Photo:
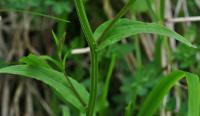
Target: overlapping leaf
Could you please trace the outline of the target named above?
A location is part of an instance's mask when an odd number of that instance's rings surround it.
[[[102,49],[111,44],[113,44],[125,38],[136,34],[143,33],[151,33],[166,36],[173,38],[191,47],[196,47],[193,45],[186,39],[182,36],[171,30],[165,27],[158,24],[152,23],[146,23],[137,21],[133,21],[128,19],[121,19],[116,22],[116,23],[108,32],[105,36],[105,38],[100,44],[98,47],[98,49]],[[108,25],[109,25],[111,21],[107,21],[98,27],[94,34],[94,36],[97,40],[99,38]]]
[[[42,81],[44,83],[50,86],[61,96],[64,101],[64,102],[72,104],[73,106],[82,111],[86,108],[84,107],[76,97],[69,87],[69,85],[66,80],[65,76],[61,73],[52,69],[44,67],[33,65],[32,66],[28,65],[17,65],[13,66],[10,66],[0,69],[0,73],[13,74],[23,76],[29,78],[31,78]],[[69,77],[70,79],[78,93],[83,96],[80,97],[84,100],[85,103],[87,103],[89,98],[89,94],[83,86],[73,79]]]

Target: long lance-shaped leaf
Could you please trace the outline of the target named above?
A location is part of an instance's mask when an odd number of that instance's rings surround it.
[[[14,66],[10,66],[0,69],[0,73],[11,74],[13,74],[35,79],[41,81],[46,84],[52,87],[64,101],[65,103],[69,103],[81,111],[83,111],[85,108],[76,97],[69,87],[69,85],[67,82],[65,77],[62,73],[55,70],[43,67],[37,66],[20,65],[16,65]],[[75,87],[75,88],[77,91],[81,96],[85,103],[87,103],[89,99],[89,94],[83,86],[73,79],[69,77],[71,81]]]
[[[55,20],[60,21],[67,23],[68,23],[70,22],[66,20],[61,18],[49,15],[37,12],[25,10],[26,9],[0,9],[0,12],[10,12],[10,11],[14,12],[25,13],[38,16],[44,17]]]
[[[188,86],[188,109],[189,107],[188,112],[188,116],[200,116],[200,85],[199,78],[198,76],[191,73],[188,73],[186,74]]]
[[[167,76],[161,79],[160,81],[154,88],[150,93],[147,98],[144,102],[138,115],[139,116],[152,116],[156,111],[159,107],[164,97],[176,83],[184,77],[186,76],[187,77],[187,81],[189,88],[188,86],[189,101],[189,105],[188,103],[189,110],[188,112],[189,116],[199,116],[199,103],[198,101],[200,98],[198,97],[199,93],[191,93],[193,92],[197,92],[199,89],[199,80],[198,76],[195,76],[182,71],[174,71]],[[196,100],[196,104],[195,102]]]
[[[165,27],[158,24],[152,23],[146,23],[137,21],[133,21],[128,19],[121,19],[116,22],[116,23],[109,31],[105,36],[105,39],[99,43],[98,49],[102,49],[111,44],[113,44],[125,38],[136,34],[143,33],[151,33],[160,35],[167,36],[171,38],[174,38],[180,42],[181,42],[191,47],[196,47],[193,45],[186,39],[182,36],[171,30]],[[99,38],[111,21],[107,21],[98,27],[94,34],[94,36],[96,39]]]

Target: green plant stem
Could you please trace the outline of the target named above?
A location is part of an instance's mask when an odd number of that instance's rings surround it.
[[[137,63],[137,68],[141,68],[142,66],[142,58],[140,46],[140,42],[138,37],[137,37],[134,42],[135,42],[136,53]]]
[[[112,56],[111,62],[109,66],[108,72],[106,78],[106,80],[103,92],[102,98],[104,102],[106,101],[108,93],[110,81],[114,67],[116,60],[116,56],[114,53]]]
[[[105,116],[105,111],[108,106],[107,105],[107,99],[109,88],[110,82],[114,68],[116,60],[116,54],[112,54],[112,56],[111,61],[109,66],[108,71],[106,78],[105,83],[102,94],[101,100],[101,104],[103,104],[101,108],[102,109],[100,113],[99,111],[99,116]]]
[[[75,2],[77,12],[82,28],[88,44],[90,48],[91,58],[91,80],[90,93],[89,104],[88,102],[87,116],[93,116],[95,107],[97,92],[97,85],[98,69],[97,53],[96,51],[97,45],[92,32],[86,15],[85,10],[83,3],[83,0],[74,0]]]
[[[111,28],[112,28],[114,24],[118,21],[118,19],[125,15],[128,10],[129,10],[129,7],[137,0],[129,0],[120,11],[117,15],[108,26],[103,32],[99,38],[98,37],[98,41],[100,44],[103,40],[104,41],[106,35],[110,29]]]
[[[165,8],[165,0],[160,0],[160,20],[164,21]]]

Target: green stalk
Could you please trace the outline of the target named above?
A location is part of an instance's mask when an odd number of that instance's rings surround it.
[[[160,20],[164,21],[165,8],[165,0],[160,0]]]
[[[110,82],[114,68],[116,60],[116,54],[112,54],[112,56],[111,61],[109,66],[108,71],[106,78],[106,80],[104,86],[102,95],[101,100],[101,104],[103,104],[103,107],[101,108],[102,110],[103,111],[99,112],[99,116],[105,116],[105,110],[107,107],[105,104],[107,103],[107,99],[108,93]]]
[[[88,102],[87,116],[93,116],[94,112],[96,99],[97,93],[97,84],[98,68],[97,53],[96,51],[97,45],[92,32],[86,15],[85,10],[83,3],[83,0],[74,0],[75,2],[77,12],[82,28],[87,41],[90,48],[91,58],[91,80],[90,93],[89,104]]]
[[[116,60],[116,56],[114,53],[112,56],[111,62],[109,66],[108,73],[107,73],[105,86],[103,92],[102,98],[104,102],[106,101],[108,93],[110,81],[114,67]]]
[[[136,53],[137,63],[137,68],[139,68],[139,70],[142,66],[142,58],[141,51],[140,47],[139,38],[137,37],[134,42],[135,42]]]
[[[115,23],[123,16],[124,16],[129,9],[129,7],[137,0],[129,0],[120,11],[117,15],[108,26],[103,32],[101,36],[98,38],[98,42],[101,43],[103,41],[104,41],[106,35],[110,29],[111,28],[112,28]]]

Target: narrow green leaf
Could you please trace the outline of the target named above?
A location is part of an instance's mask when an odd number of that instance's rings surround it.
[[[56,35],[54,31],[52,29],[52,33],[54,41],[57,47],[59,46],[59,40]]]
[[[71,52],[71,50],[67,51],[66,51],[63,58],[62,62],[63,66],[63,69],[65,69],[66,61],[69,56]]]
[[[64,102],[72,104],[75,107],[81,111],[83,111],[85,108],[76,97],[69,87],[69,83],[67,83],[65,76],[61,73],[55,70],[47,68],[34,65],[35,66],[20,65],[16,65],[14,66],[10,66],[0,69],[0,73],[13,74],[27,77],[28,78],[32,78],[41,81],[46,84],[50,86],[55,89],[56,92],[63,98]],[[87,103],[89,99],[89,94],[85,88],[83,86],[73,79],[69,77],[71,81],[75,87],[75,88],[77,91],[81,96],[85,103]]]
[[[68,23],[70,22],[64,19],[59,18],[54,16],[49,15],[38,12],[30,11],[23,9],[0,9],[0,12],[12,12],[10,11],[14,12],[25,13],[33,15],[40,16],[55,20],[60,21],[67,23]]]
[[[185,72],[181,71],[174,71],[167,76],[161,79],[160,81],[154,88],[150,93],[142,106],[141,110],[139,112],[138,116],[146,116],[148,113],[148,116],[152,116],[156,111],[159,107],[164,97],[176,83],[184,77],[186,76],[187,77],[188,89],[189,98],[188,101],[189,101],[188,106],[189,107],[188,116],[199,116],[199,98],[200,100],[199,93],[199,77],[190,73]]]
[[[144,102],[138,115],[139,116],[146,116],[148,113],[148,116],[152,116],[156,111],[157,109],[160,105],[164,97],[175,84],[178,80],[182,79],[185,75],[185,73],[181,71],[175,71],[171,73],[167,76],[161,79],[160,81],[154,88],[150,93],[147,98]]]
[[[158,24],[152,23],[146,23],[137,21],[133,21],[128,19],[121,19],[116,22],[116,23],[108,32],[105,36],[106,40],[105,38],[104,41],[101,41],[98,47],[98,51],[100,49],[106,48],[105,47],[115,43],[125,38],[136,34],[143,33],[151,33],[160,35],[167,36],[171,38],[174,38],[179,41],[191,47],[196,47],[193,45],[186,39],[182,36],[171,30],[165,27]],[[94,36],[96,39],[100,37],[102,33],[111,22],[112,21],[107,21],[98,27],[94,34]]]
[[[188,103],[189,101],[188,106],[188,116],[200,116],[200,93],[199,95],[200,90],[199,85],[200,85],[199,78],[198,76],[191,73],[188,73],[186,74],[188,86],[188,100],[189,98]]]

